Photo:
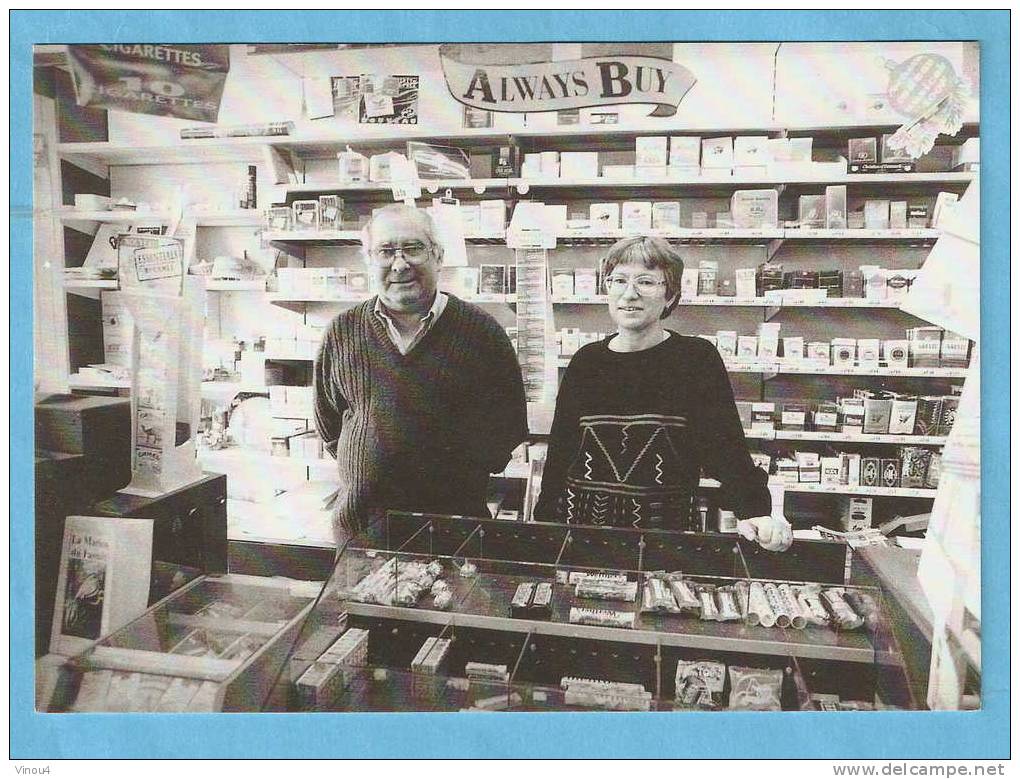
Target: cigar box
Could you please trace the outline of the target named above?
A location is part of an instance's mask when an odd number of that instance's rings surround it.
[[[777,227],[778,223],[778,192],[774,189],[762,190],[736,190],[731,197],[731,211],[734,228],[753,229]]]
[[[878,149],[877,138],[851,138],[848,142],[848,160],[851,166],[865,164],[874,164],[878,162]]]
[[[893,458],[881,458],[881,486],[891,488],[900,487],[900,474],[901,460]]]
[[[783,353],[783,359],[788,362],[803,362],[805,345],[803,337],[785,337],[782,339]]]
[[[864,214],[865,216],[865,228],[875,230],[885,230],[889,229],[890,223],[890,213],[889,200],[881,199],[865,200]]]
[[[652,205],[650,201],[626,201],[622,204],[621,213],[621,227],[626,232],[638,232],[650,230],[652,225]]]
[[[672,136],[669,140],[669,152],[668,165],[671,167],[693,168],[696,176],[700,166],[701,144],[701,138],[688,136]]]
[[[881,478],[881,459],[872,457],[863,457],[861,463],[861,471],[860,486],[871,487],[875,487],[880,486]]]
[[[831,362],[834,367],[853,367],[856,357],[857,343],[855,339],[839,338],[834,338],[831,343]]]
[[[678,230],[680,225],[680,205],[678,201],[668,201],[666,202],[657,202],[652,204],[651,225],[653,230],[664,231],[671,231]]]
[[[619,230],[620,224],[620,203],[592,203],[589,210],[589,215],[592,231],[596,233]]]
[[[925,480],[925,488],[935,489],[939,486],[939,482],[941,467],[941,452],[933,452],[930,459]]]
[[[893,400],[868,398],[864,400],[864,411],[863,434],[887,434],[889,430],[889,425]]]
[[[927,474],[932,454],[930,450],[919,447],[902,447],[901,452],[901,466],[900,485],[905,488],[925,488]]]
[[[911,275],[907,273],[898,271],[891,271],[887,273],[886,284],[887,288],[886,293],[886,298],[891,301],[902,302],[906,298],[911,282]]]
[[[937,429],[935,435],[948,436],[955,421],[955,418],[959,403],[959,396],[945,396],[942,400],[940,417]]]
[[[822,402],[818,403],[812,415],[812,425],[814,430],[829,432],[835,432],[838,428],[838,406],[834,403]]]
[[[840,464],[841,470],[840,479],[841,483],[851,486],[859,486],[861,475],[861,456],[856,453],[841,453],[840,458]]]
[[[891,368],[904,368],[908,367],[909,342],[905,340],[886,340],[883,345],[886,364]]]
[[[680,298],[687,300],[693,299],[698,296],[699,280],[699,269],[695,268],[685,267],[682,273],[681,280]]]
[[[821,478],[821,471],[820,458],[818,454],[814,452],[801,452],[797,451],[795,455],[798,468],[798,481],[802,483],[819,483]]]
[[[837,485],[841,483],[841,460],[839,456],[820,457],[821,480],[821,484],[833,485]]]
[[[780,429],[789,430],[804,430],[806,426],[807,408],[805,404],[801,403],[783,403],[780,419]]]
[[[943,396],[922,396],[917,399],[917,407],[914,431],[914,435],[933,436],[938,435],[942,414]]]
[[[907,224],[908,228],[915,228],[924,229],[928,227],[928,208],[924,205],[909,205],[907,212]]]
[[[824,228],[826,224],[826,195],[801,195],[798,200],[798,221],[801,228]]]
[[[753,268],[737,268],[735,271],[735,277],[736,297],[743,299],[748,299],[756,297],[756,270]]]
[[[771,263],[766,263],[759,266],[757,270],[756,278],[757,296],[764,296],[767,292],[775,290],[781,290],[783,287],[783,270],[781,264]]]
[[[969,363],[970,340],[964,337],[945,330],[942,335],[940,350],[940,364],[944,367],[967,367]]]
[[[880,341],[877,339],[859,339],[857,342],[857,358],[859,366],[863,368],[877,368],[879,365],[880,349]]]
[[[817,271],[805,270],[785,272],[783,276],[784,280],[784,287],[788,289],[814,289],[818,288],[819,282],[819,275]]]
[[[911,365],[915,367],[935,367],[939,366],[941,350],[942,329],[937,327],[918,327],[907,330],[909,343],[910,359]]]
[[[913,433],[915,427],[918,404],[917,399],[898,398],[891,401],[889,428],[889,434],[908,435]]]
[[[740,359],[754,359],[757,355],[757,348],[758,340],[756,336],[738,336],[737,343],[737,352],[736,357]]]
[[[737,341],[738,337],[736,331],[718,331],[716,334],[716,342],[719,353],[725,358],[731,358],[736,356],[737,352]]]
[[[771,402],[756,402],[752,404],[752,415],[751,430],[773,430],[775,427],[775,404]]]
[[[830,229],[847,229],[847,189],[845,185],[827,186],[825,190],[825,228]]]
[[[864,496],[844,496],[841,500],[841,512],[840,521],[843,528],[848,532],[861,531],[872,527],[873,513],[873,498]]]
[[[665,166],[669,163],[668,140],[667,136],[647,136],[635,138],[635,166]]]

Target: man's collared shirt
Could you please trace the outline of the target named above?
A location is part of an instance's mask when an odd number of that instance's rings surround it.
[[[374,312],[384,323],[390,339],[402,355],[407,355],[421,340],[438,319],[445,309],[448,299],[447,295],[441,291],[437,291],[433,304],[429,310],[420,318],[420,325],[416,332],[406,340],[400,332],[395,323],[378,296],[375,301]]]

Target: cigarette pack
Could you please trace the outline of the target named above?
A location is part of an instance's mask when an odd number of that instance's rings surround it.
[[[736,356],[737,352],[737,333],[734,331],[718,331],[716,334],[716,341],[717,349],[723,358],[731,358]]]
[[[680,223],[680,205],[678,201],[668,201],[666,202],[657,202],[652,204],[651,221],[651,226],[653,230],[668,231],[679,229]]]
[[[758,343],[757,354],[759,358],[768,359],[777,359],[779,348],[779,341],[780,323],[762,323],[758,325]]]
[[[886,300],[887,294],[887,279],[885,271],[877,266],[866,265],[859,268],[864,277],[864,291],[866,299],[874,301]]]
[[[907,228],[907,201],[891,201],[890,206],[890,223],[889,225],[891,229],[903,229]]]
[[[283,207],[276,206],[266,209],[265,218],[265,226],[268,231],[284,231],[289,230],[291,226],[292,210],[290,207]]]
[[[598,233],[618,230],[620,226],[620,203],[592,203],[589,210],[589,216],[593,232]]]
[[[839,409],[836,404],[828,402],[820,402],[816,407],[812,415],[812,425],[815,430],[820,431],[836,432],[838,425],[838,413]]]
[[[574,268],[574,295],[594,298],[599,292],[598,274],[594,268]]]
[[[869,398],[864,400],[864,411],[863,434],[888,434],[893,401],[886,399],[877,399]]]
[[[737,268],[735,271],[735,277],[736,297],[743,299],[750,299],[756,297],[756,269],[752,268]]]
[[[938,435],[938,430],[942,416],[943,396],[922,396],[917,399],[917,407],[914,432],[915,435],[930,436]]]
[[[936,489],[939,485],[941,466],[941,458],[942,456],[940,452],[933,452],[929,464],[925,480],[925,488]]]
[[[624,231],[637,232],[650,230],[652,226],[652,205],[650,201],[626,201],[622,204],[621,213],[621,226]]]
[[[881,474],[881,459],[873,457],[863,457],[861,463],[861,469],[860,486],[869,487],[876,487],[880,486]]]
[[[820,458],[821,478],[820,480],[822,484],[837,485],[841,483],[841,460],[839,456],[824,456]]]
[[[755,336],[742,336],[738,336],[737,351],[736,357],[740,359],[754,359],[757,355],[758,338]]]
[[[901,463],[900,486],[907,488],[924,488],[931,459],[932,451],[920,447],[901,447]]]
[[[849,486],[859,486],[861,475],[861,455],[856,453],[841,453],[840,457],[841,463],[841,483],[845,483]]]
[[[905,148],[892,148],[889,143],[893,134],[883,134],[881,140],[881,161],[883,164],[900,163],[912,163],[916,160],[908,154]]]
[[[635,138],[635,166],[666,166],[669,162],[668,140],[666,136],[641,136]]]
[[[783,403],[779,428],[785,430],[804,430],[806,426],[807,408],[805,404],[801,403]]]
[[[716,175],[732,169],[734,163],[733,144],[733,137],[702,139],[701,166],[704,170],[712,170]]]
[[[775,427],[775,404],[772,402],[754,402],[752,405],[752,413],[751,430],[773,430]]]
[[[824,228],[826,224],[826,195],[800,195],[798,202],[798,221],[801,228]]]
[[[778,192],[774,189],[765,189],[761,190],[736,190],[731,197],[731,211],[734,228],[750,229],[771,228],[778,226]]]
[[[560,174],[562,178],[585,179],[595,179],[599,177],[598,152],[561,152],[560,157]]]
[[[477,204],[463,204],[458,207],[463,231],[466,236],[477,235],[480,233],[480,206]]]
[[[695,268],[685,267],[682,273],[681,280],[680,298],[686,300],[693,299],[698,296],[699,282],[699,269]]]
[[[834,338],[831,343],[831,364],[835,367],[853,367],[856,357],[857,343],[855,339],[841,338]]]
[[[784,287],[788,289],[818,289],[819,277],[818,271],[810,270],[801,270],[784,272]]]
[[[756,168],[766,168],[771,160],[768,142],[769,138],[762,136],[739,136],[734,139],[733,146],[733,167]]]
[[[928,227],[928,207],[925,205],[909,205],[907,212],[907,224],[908,228],[919,228],[923,229]]]
[[[842,507],[840,521],[844,530],[852,532],[865,530],[872,527],[873,501],[872,497],[854,496],[846,496],[841,500]]]
[[[337,154],[339,179],[341,183],[350,183],[363,182],[368,179],[368,159],[364,155],[348,150]]]
[[[525,618],[529,616],[529,607],[534,593],[535,583],[531,582],[520,582],[511,601],[509,617],[520,619]]]
[[[967,367],[969,363],[970,340],[948,330],[943,332],[940,350],[940,364],[945,367]]]
[[[959,396],[945,396],[942,400],[940,419],[935,435],[948,436],[950,433],[955,420],[956,413],[958,409],[959,401]]]
[[[692,229],[704,229],[708,227],[708,216],[707,212],[695,211],[691,215],[691,225]]]
[[[602,164],[601,175],[604,179],[616,180],[632,180],[635,176],[635,166],[630,165]]]
[[[324,230],[337,230],[341,229],[342,223],[343,201],[338,195],[320,195],[318,199],[319,205],[319,220],[320,228]]]
[[[552,279],[552,293],[554,297],[570,297],[574,295],[574,273],[572,268],[556,268],[551,271]]]
[[[839,270],[820,270],[818,273],[818,287],[826,290],[826,298],[839,298],[843,296],[843,272]]]
[[[297,200],[292,203],[293,215],[293,225],[295,230],[317,230],[319,227],[319,200]]]
[[[481,265],[479,279],[479,294],[505,294],[506,265]]]
[[[758,266],[756,277],[756,290],[758,296],[764,296],[768,291],[779,290],[783,288],[783,268],[781,264],[775,263],[764,263]]]
[[[864,417],[865,413],[863,401],[855,402],[848,399],[844,399],[840,406],[841,421],[840,426],[840,432],[862,434],[863,432]]]
[[[858,210],[848,211],[847,218],[847,225],[848,229],[864,229],[865,225],[865,218],[863,209]]]
[[[905,340],[888,340],[883,343],[885,360],[889,368],[904,368],[908,367],[909,342]]]
[[[498,150],[493,168],[494,177],[501,178],[512,178],[515,174],[512,146],[500,146]]]
[[[913,433],[915,426],[918,407],[918,402],[916,398],[896,398],[891,401],[890,417],[888,430],[889,434],[908,435]]]
[[[780,482],[797,484],[799,480],[799,471],[797,462],[794,458],[780,457],[776,461],[776,476]]]
[[[673,167],[694,168],[695,172],[700,166],[701,138],[689,136],[672,136],[669,140],[669,151],[668,166]]]
[[[540,170],[542,178],[560,178],[560,169],[559,152],[555,151],[544,151],[540,153]]]
[[[907,331],[911,365],[915,367],[936,367],[940,365],[941,344],[943,332],[941,328],[932,326],[912,328]]]
[[[910,272],[898,271],[887,271],[886,278],[886,299],[892,301],[903,302],[907,295],[911,281],[911,276]]]
[[[865,229],[882,230],[889,229],[890,225],[890,211],[889,200],[881,199],[865,200],[864,212],[865,214]]]
[[[504,233],[506,226],[506,205],[504,200],[484,200],[479,202],[479,234],[488,236]]]
[[[880,353],[880,340],[876,339],[858,339],[857,344],[857,357],[859,366],[863,368],[877,368],[879,365]]]
[[[901,460],[893,458],[881,458],[881,486],[891,488],[900,487],[900,474]]]
[[[814,452],[805,452],[797,451],[795,455],[798,468],[798,481],[804,483],[819,483],[821,479],[821,462],[818,453]]]
[[[837,185],[835,186],[827,186],[825,190],[825,227],[829,229],[847,229],[847,189],[845,185]]]
[[[844,296],[848,298],[860,298],[864,296],[864,274],[859,270],[852,270],[845,273],[844,278]]]

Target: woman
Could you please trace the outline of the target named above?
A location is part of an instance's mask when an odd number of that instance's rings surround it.
[[[792,540],[790,525],[783,517],[772,517],[766,475],[751,461],[724,363],[710,342],[663,329],[662,322],[678,304],[683,259],[665,240],[648,236],[617,241],[603,261],[603,277],[616,334],[584,347],[573,356],[559,389],[540,497],[534,512],[538,520],[584,524],[683,529],[702,473],[720,480],[719,505],[739,516],[738,532],[773,552],[788,548]]]

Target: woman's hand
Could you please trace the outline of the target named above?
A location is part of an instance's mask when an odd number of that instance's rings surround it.
[[[783,516],[760,516],[737,521],[737,531],[748,540],[756,541],[760,546],[769,551],[785,551],[792,543],[793,537],[791,524]]]

